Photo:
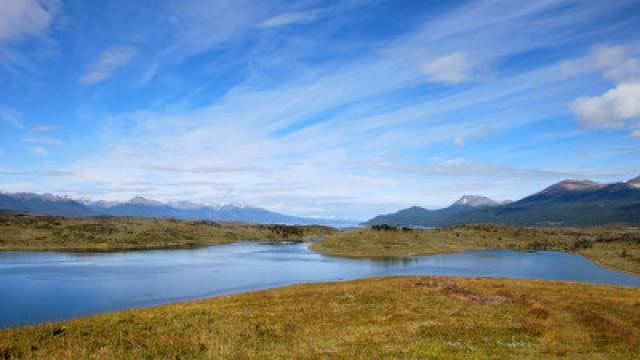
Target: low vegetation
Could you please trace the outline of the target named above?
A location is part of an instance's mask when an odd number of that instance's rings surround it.
[[[308,358],[376,359],[383,358],[430,359],[539,359],[557,358],[570,359],[637,358],[640,345],[640,289],[530,280],[477,279],[420,277],[399,277],[335,283],[308,284],[192,302],[119,312],[75,320],[0,331],[0,358],[75,359],[156,359],[223,358],[227,359],[270,358]]]
[[[335,233],[312,245],[311,249],[325,254],[354,257],[389,257],[423,255],[470,250],[495,249],[536,250],[557,250],[578,253],[588,257],[602,265],[630,272],[640,273],[640,228],[615,226],[572,228],[551,227],[547,228],[532,228],[492,225],[468,225],[431,229],[398,228],[385,225],[375,225],[371,227]]]
[[[308,240],[335,232],[331,227],[316,226],[257,225],[242,223],[220,223],[209,221],[184,221],[166,218],[98,217],[71,218],[8,213],[0,213],[0,250],[87,250],[102,251],[159,248],[174,248],[193,247],[229,243],[244,240],[289,241],[299,241]]]

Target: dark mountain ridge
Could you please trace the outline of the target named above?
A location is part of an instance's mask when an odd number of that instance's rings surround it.
[[[511,203],[493,205],[487,202],[485,207],[468,208],[464,211],[454,211],[455,204],[447,208],[436,210],[428,210],[420,208],[424,212],[408,211],[413,216],[406,216],[407,211],[413,208],[402,210],[394,214],[379,216],[370,220],[365,224],[382,224],[406,226],[443,226],[461,224],[479,224],[486,223],[520,225],[598,225],[616,223],[640,225],[640,176],[627,181],[608,184],[599,183],[588,180],[565,180],[552,185],[537,193]]]
[[[377,225],[384,224],[398,226],[419,226],[432,227],[445,225],[450,218],[465,213],[482,208],[489,207],[498,206],[502,203],[493,200],[486,197],[474,195],[464,195],[450,206],[445,208],[434,210],[430,210],[416,206],[396,212],[396,213],[378,216],[366,222],[365,225]]]

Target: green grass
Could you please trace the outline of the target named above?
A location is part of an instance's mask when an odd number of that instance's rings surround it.
[[[77,359],[207,359],[214,358],[237,359],[263,358],[268,359],[301,358],[375,359],[390,358],[413,359],[635,359],[640,358],[640,289],[547,281],[459,278],[399,277],[345,282],[301,285],[185,303],[119,312],[69,321],[0,331],[0,358]]]
[[[312,250],[331,255],[355,257],[394,257],[418,255],[429,255],[447,252],[488,249],[541,250],[558,250],[578,253],[592,259],[601,265],[629,272],[640,273],[640,228],[614,226],[581,228],[528,228],[509,226],[485,225],[464,225],[430,230],[404,229],[384,229],[364,228],[335,233],[312,245]]]
[[[259,225],[243,223],[219,223],[208,221],[185,221],[161,218],[101,217],[72,218],[5,213],[0,213],[0,250],[69,250],[108,251],[159,248],[184,248],[229,243],[244,240],[293,241],[308,240],[335,232],[333,228],[318,226]]]

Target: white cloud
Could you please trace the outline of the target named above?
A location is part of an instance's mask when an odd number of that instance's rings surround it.
[[[457,146],[461,147],[465,145],[465,141],[464,137],[462,137],[458,136],[460,137],[456,137],[453,139],[453,143]]]
[[[629,45],[618,45],[614,46],[599,46],[593,49],[589,57],[584,60],[566,64],[566,68],[571,70],[570,76],[596,71],[601,73],[603,77],[616,83],[617,85],[600,96],[580,97],[571,103],[570,109],[584,128],[591,129],[622,129],[628,126],[632,129],[630,134],[636,137],[637,129],[640,125],[640,59],[633,56],[637,54],[637,49]]]
[[[472,72],[473,68],[465,53],[461,52],[456,52],[451,54],[437,58],[427,63],[423,66],[423,70],[430,79],[434,81],[452,84],[462,83],[471,80],[473,76]]]
[[[160,63],[178,61],[217,47],[234,39],[241,37],[254,28],[256,24],[270,12],[270,3],[265,1],[241,0],[182,0],[174,3],[171,7],[170,18],[171,22],[167,28],[170,32],[165,36],[169,44],[160,54]]]
[[[59,146],[63,144],[63,142],[58,139],[53,137],[43,136],[27,136],[23,138],[24,142],[29,144],[41,146]]]
[[[57,11],[59,5],[59,1],[34,0],[0,0],[0,43],[17,41],[25,37],[35,37],[40,36],[47,31]]]
[[[600,96],[578,98],[571,105],[571,109],[578,119],[583,127],[591,129],[619,129],[624,127],[627,123],[636,124],[640,123],[640,83],[624,83]]]
[[[95,84],[111,77],[115,71],[124,66],[136,55],[136,49],[129,47],[112,47],[103,51],[96,62],[90,66],[81,78],[81,82],[85,84]]]
[[[45,157],[49,156],[49,150],[46,149],[46,148],[39,146],[31,146],[27,148],[29,152],[33,155],[40,157]]]
[[[601,70],[606,78],[618,82],[627,82],[640,79],[640,60],[633,57],[633,49],[628,46],[622,46],[601,46],[594,49],[592,56],[592,61],[595,68]]]
[[[22,114],[19,112],[13,109],[0,105],[0,120],[5,122],[19,129],[25,129],[25,126],[22,120]]]
[[[301,12],[287,13],[275,16],[268,19],[258,24],[257,27],[264,28],[271,28],[295,24],[302,24],[312,22],[316,20],[323,12],[320,10],[308,10],[310,11]]]
[[[32,53],[42,46],[50,46],[55,43],[48,38],[48,33],[58,13],[60,5],[60,0],[0,0],[0,66],[12,71],[19,69],[33,69]],[[38,45],[28,50],[18,48],[22,43],[30,39],[38,41],[32,44]]]
[[[431,163],[417,164],[401,164],[396,161],[391,162],[387,161],[382,161],[364,162],[362,165],[369,167],[383,168],[394,172],[412,174],[423,174],[432,176],[455,177],[496,177],[494,176],[521,178],[532,178],[536,177],[541,178],[578,177],[584,175],[584,172],[574,171],[561,171],[546,169],[525,168],[506,165],[478,162],[463,158],[456,158]]]
[[[52,132],[58,129],[58,126],[50,124],[41,124],[39,125],[38,125],[31,127],[31,130],[35,132]]]

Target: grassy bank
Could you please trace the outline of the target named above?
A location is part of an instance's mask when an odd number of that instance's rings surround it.
[[[112,217],[72,218],[5,213],[0,213],[0,250],[82,250],[105,251],[159,248],[174,248],[195,247],[216,244],[221,244],[244,240],[288,241],[307,240],[332,233],[334,229],[321,226],[302,226],[260,225],[240,223],[219,223],[208,221],[182,221],[173,219],[155,218]]]
[[[592,259],[601,265],[629,272],[640,273],[640,228],[610,226],[606,227],[578,228],[525,228],[509,226],[483,225],[466,225],[429,230],[391,228],[382,226],[352,230],[333,234],[312,245],[312,250],[331,255],[358,257],[387,257],[437,254],[437,253],[487,249],[544,250],[558,250],[579,253]]]
[[[9,358],[73,359],[150,358],[176,359],[201,358],[310,358],[507,359],[543,359],[560,357],[566,359],[638,358],[640,342],[640,289],[542,281],[416,277],[370,279],[339,283],[310,284],[171,305],[107,314],[66,322],[0,331],[0,357]]]

